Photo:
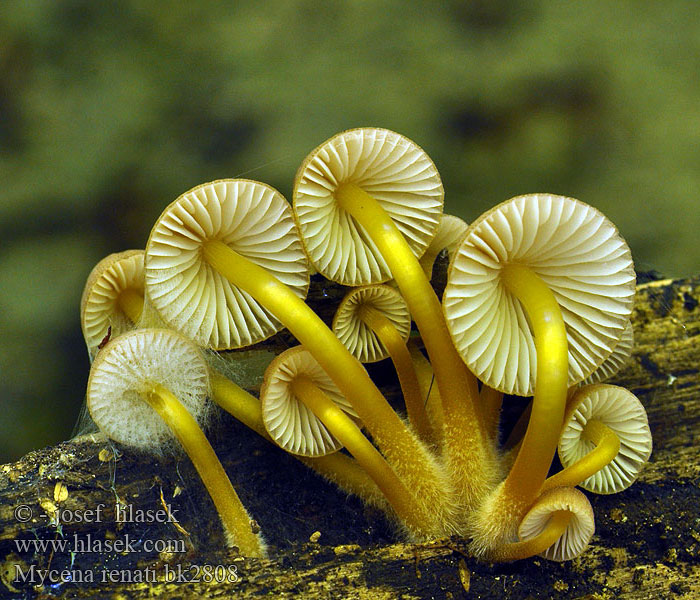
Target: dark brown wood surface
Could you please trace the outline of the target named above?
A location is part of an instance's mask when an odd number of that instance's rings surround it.
[[[596,517],[596,533],[588,550],[578,559],[560,564],[537,558],[509,564],[486,564],[469,557],[464,539],[437,540],[426,544],[403,544],[380,514],[334,489],[299,463],[222,414],[211,425],[213,443],[245,505],[261,527],[269,543],[269,560],[244,559],[220,550],[222,538],[214,509],[186,457],[141,455],[115,447],[97,433],[28,454],[16,463],[0,466],[0,598],[153,598],[169,599],[251,597],[304,598],[631,598],[700,598],[700,278],[655,281],[639,285],[633,320],[636,342],[633,358],[613,382],[630,388],[646,406],[654,439],[654,453],[637,483],[619,495],[590,497]],[[140,515],[138,511],[161,510],[168,505],[179,522],[157,522],[156,514]],[[316,286],[311,302],[322,305],[339,291]],[[116,506],[132,511],[127,522],[115,522]],[[271,351],[292,342],[283,336],[269,343]],[[50,548],[65,539],[67,546]],[[381,363],[373,372],[381,376]]]

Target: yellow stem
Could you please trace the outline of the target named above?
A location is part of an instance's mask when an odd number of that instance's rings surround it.
[[[175,396],[164,386],[154,383],[146,395],[149,405],[159,414],[181,443],[200,476],[215,505],[221,520],[229,546],[238,546],[243,556],[264,557],[264,551],[257,536],[252,531],[250,519],[213,449],[196,421]]]
[[[362,468],[351,458],[341,453],[334,453],[329,455],[315,458],[296,456],[294,457],[344,490],[361,498],[368,503],[383,508],[386,503],[380,491]],[[210,380],[212,388],[212,399],[232,416],[262,437],[274,444],[263,424],[260,400],[215,370],[210,369]]]
[[[418,377],[425,409],[432,427],[436,435],[436,441],[440,448],[443,445],[441,439],[443,431],[444,419],[442,411],[442,405],[437,387],[434,382],[434,374],[431,365],[414,342],[409,341],[407,345]]]
[[[139,322],[143,309],[144,299],[141,293],[131,288],[126,288],[120,292],[117,301],[118,306],[127,317],[135,324]]]
[[[421,439],[426,442],[433,443],[435,436],[427,416],[415,368],[405,342],[391,321],[374,308],[367,305],[362,305],[358,313],[360,318],[377,336],[388,352],[395,367],[402,391],[409,420]]]
[[[367,439],[356,424],[320,389],[307,376],[301,375],[295,378],[291,386],[294,395],[304,403],[323,423],[365,470],[383,493],[401,521],[414,531],[422,531],[426,534],[426,515],[419,509],[413,496],[379,452]]]
[[[565,327],[559,306],[553,293],[541,279],[530,269],[521,265],[511,264],[503,268],[502,277],[507,290],[519,300],[527,315],[533,331],[537,360],[535,391],[529,423],[516,459],[504,483],[502,500],[523,507],[529,506],[535,501],[546,478],[555,453],[563,421],[567,390],[568,370],[568,345]]]
[[[402,422],[372,381],[364,368],[314,312],[286,286],[265,270],[239,254],[222,242],[211,240],[203,244],[202,253],[208,264],[234,285],[248,293],[283,323],[301,344],[305,346],[335,383],[343,395],[351,404],[379,447],[404,481],[410,482],[410,487],[439,504],[445,503],[444,481],[438,467],[426,449]]]
[[[565,510],[561,510],[553,513],[543,530],[539,534],[528,540],[510,543],[496,550],[497,560],[504,561],[512,561],[524,559],[544,552],[560,539],[566,530],[572,517],[572,513]]]
[[[391,218],[373,198],[358,186],[351,183],[344,183],[335,190],[335,197],[339,205],[364,227],[386,262],[401,292],[418,327],[434,371],[445,418],[444,451],[456,488],[462,492],[462,505],[465,510],[473,505],[492,483],[486,480],[492,471],[494,454],[481,417],[475,406],[479,391],[476,379],[465,367],[451,340],[439,301],[420,264]]]
[[[557,487],[565,486],[574,487],[599,471],[612,462],[619,452],[620,442],[618,437],[613,430],[599,420],[589,420],[582,433],[582,437],[589,440],[594,444],[594,448],[582,458],[547,479],[543,485],[542,492]]]
[[[486,427],[491,439],[497,442],[498,438],[500,419],[500,413],[503,397],[503,393],[488,386],[483,384],[480,394],[480,398]]]

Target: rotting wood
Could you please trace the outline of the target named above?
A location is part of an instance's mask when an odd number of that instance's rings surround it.
[[[614,381],[638,394],[648,411],[655,449],[638,482],[625,492],[611,496],[590,496],[598,528],[590,548],[579,559],[559,565],[539,558],[495,566],[469,558],[464,539],[438,540],[424,544],[400,544],[383,517],[333,489],[296,462],[223,415],[214,428],[214,445],[243,500],[268,537],[272,554],[268,560],[243,559],[216,550],[222,540],[215,511],[185,458],[150,457],[112,448],[100,435],[92,435],[30,453],[16,463],[0,466],[0,597],[51,598],[199,598],[203,597],[356,598],[627,598],[642,599],[700,597],[700,329],[700,278],[640,284],[634,313],[635,347],[633,358]],[[71,569],[75,578],[92,573],[96,583],[42,585],[16,584],[17,564],[24,574],[34,569]],[[97,552],[22,551],[17,542],[32,540],[82,540],[84,546],[89,538]],[[129,510],[163,510],[164,503],[173,511],[179,522],[115,522],[116,505]],[[166,573],[188,579],[233,579],[237,581],[187,583],[163,582]],[[105,551],[106,541],[131,540],[130,552]],[[337,290],[317,290],[313,302],[322,302]],[[48,522],[51,514],[73,516],[59,525]],[[172,545],[146,552],[146,541]],[[127,577],[153,578],[157,582],[126,583]],[[75,523],[76,514],[92,510],[91,517]],[[465,572],[469,574],[469,593],[464,590]],[[289,344],[289,340],[279,338],[271,344]],[[221,568],[205,572],[204,565]]]

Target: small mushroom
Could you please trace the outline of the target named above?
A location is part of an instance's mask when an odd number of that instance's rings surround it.
[[[559,443],[559,456],[564,469],[551,477],[545,483],[545,489],[563,485],[578,485],[591,492],[602,494],[612,494],[624,490],[635,481],[642,467],[648,460],[652,450],[652,438],[645,409],[635,395],[621,387],[604,384],[595,384],[579,388],[568,402],[564,424]]]
[[[341,302],[336,311],[332,325],[333,332],[358,360],[364,363],[378,361],[390,356],[397,372],[410,422],[424,441],[433,441],[434,435],[426,413],[417,375],[406,342],[411,330],[411,316],[404,300],[397,291],[386,285],[371,285],[351,289]]]
[[[431,520],[425,507],[413,495],[384,458],[362,433],[353,418],[352,409],[332,381],[309,352],[301,345],[282,352],[269,366],[261,390],[262,416],[264,425],[272,439],[288,452],[309,456],[321,456],[338,450],[344,446],[370,476],[385,496],[401,522],[409,531],[423,535],[433,533]]]
[[[543,493],[523,518],[518,530],[518,536],[521,541],[506,545],[500,552],[500,560],[517,560],[538,554],[547,559],[560,562],[573,559],[584,551],[590,542],[595,530],[593,510],[585,495],[574,488],[560,487]]]
[[[86,281],[81,300],[81,326],[91,360],[95,357],[100,345],[108,336],[113,338],[135,327],[140,319],[143,306],[144,283],[143,274],[143,250],[128,250],[122,252],[111,254],[104,258],[93,268]]]
[[[138,329],[126,333],[108,343],[98,354],[92,366],[87,386],[87,403],[93,420],[107,436],[118,442],[140,449],[158,452],[176,438],[190,457],[213,501],[221,520],[228,546],[238,546],[244,556],[264,556],[264,543],[252,532],[249,517],[199,424],[205,418],[209,388],[208,367],[199,349],[191,342],[173,331],[161,329]]]

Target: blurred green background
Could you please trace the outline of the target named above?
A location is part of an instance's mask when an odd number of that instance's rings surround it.
[[[412,138],[429,153],[441,171],[446,190],[446,210],[470,221],[494,204],[518,194],[543,190],[573,196],[599,208],[615,222],[630,244],[639,270],[654,269],[669,277],[700,273],[696,239],[700,218],[700,24],[697,2],[480,0],[476,2],[334,1],[223,2],[4,0],[0,4],[0,450],[0,463],[17,458],[28,450],[69,437],[82,401],[89,367],[78,320],[80,294],[88,271],[106,253],[144,246],[150,226],[166,204],[194,185],[216,178],[243,176],[268,182],[289,198],[295,170],[310,149],[340,130],[363,125],[385,126]]]

